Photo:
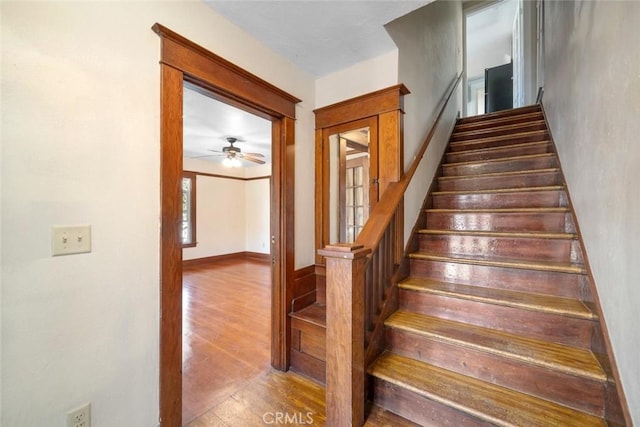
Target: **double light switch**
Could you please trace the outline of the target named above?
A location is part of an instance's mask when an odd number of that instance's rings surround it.
[[[91,252],[91,225],[81,225],[79,226],[53,226],[51,235],[52,241],[52,255],[55,256],[85,253]]]

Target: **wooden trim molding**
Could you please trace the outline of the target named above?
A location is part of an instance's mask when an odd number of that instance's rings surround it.
[[[191,77],[196,85],[200,81],[217,88],[216,92],[239,102],[239,105],[246,104],[246,101],[251,101],[253,107],[268,114],[274,112],[281,116],[295,119],[295,105],[301,100],[200,46],[167,28],[159,24],[155,24],[152,28],[162,39],[161,63],[180,69]]]
[[[183,144],[183,88],[187,85],[201,88],[217,98],[272,121],[271,233],[272,237],[272,365],[279,370],[288,369],[290,341],[288,310],[292,299],[292,286],[288,286],[294,275],[294,182],[295,106],[300,100],[159,24],[155,24],[152,29],[161,39],[161,115],[160,119],[161,149],[161,203],[160,300],[161,308],[160,331],[160,426],[172,427],[182,425],[182,246],[180,240],[181,188]]]
[[[248,181],[266,179],[270,179],[271,177],[270,175],[254,177],[239,177],[227,175],[207,173],[203,172],[193,171],[187,170],[182,171],[186,174],[190,174],[215,178],[229,179],[236,180]]]
[[[320,129],[354,121],[360,119],[377,115],[397,110],[403,111],[403,96],[411,92],[402,84],[400,84],[363,95],[323,107],[314,110],[316,121],[316,129]]]
[[[182,73],[176,69],[161,64],[161,238],[160,261],[161,270],[160,295],[160,419],[162,426],[181,426],[182,386],[182,330],[181,326],[182,294],[181,284],[182,280],[181,262],[182,250],[180,239],[182,152]]]

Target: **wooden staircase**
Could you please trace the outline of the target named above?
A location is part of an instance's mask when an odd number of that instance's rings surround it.
[[[458,120],[414,237],[416,251],[408,254],[409,276],[398,284],[398,309],[385,322],[385,350],[369,368],[370,396],[373,404],[421,426],[587,426],[624,425],[624,418],[606,352],[605,343],[592,295],[591,285],[557,156],[539,105]],[[316,302],[292,314],[292,368],[324,383],[325,375],[325,291],[322,277],[318,286]]]
[[[592,300],[589,281],[557,158],[540,107],[535,106],[458,120],[446,152],[434,192],[429,197],[423,226],[416,237],[418,250],[410,254],[410,276],[399,284],[399,309],[386,320],[386,350],[368,370],[373,379],[373,403],[421,425],[592,426],[624,423],[603,343],[599,322]]]

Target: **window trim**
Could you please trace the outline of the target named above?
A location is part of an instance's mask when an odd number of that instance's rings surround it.
[[[197,194],[196,187],[197,177],[196,173],[192,172],[182,171],[182,179],[189,179],[191,182],[190,190],[191,188],[190,207],[190,216],[189,221],[191,225],[191,242],[187,243],[180,242],[183,249],[184,248],[197,247],[197,236],[196,231],[197,227],[196,214],[196,205],[197,207],[196,198]],[[182,227],[182,221],[181,224]]]

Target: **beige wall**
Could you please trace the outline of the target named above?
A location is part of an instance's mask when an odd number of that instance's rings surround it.
[[[249,181],[197,175],[196,195],[197,247],[183,248],[183,259],[187,260],[247,251],[261,253],[270,253],[270,178]],[[183,163],[184,170],[245,178],[270,176],[271,172],[270,164],[243,168],[226,168],[215,162],[184,158]]]
[[[640,264],[638,257],[640,242],[640,76],[640,2],[574,2],[545,2],[545,92],[543,100],[585,243],[625,391],[635,424],[640,423],[640,373],[638,365],[640,350],[640,330],[636,316],[640,302]]]
[[[405,96],[404,141],[404,157],[405,171],[409,167],[437,115],[438,105],[447,89],[462,69],[462,10],[460,1],[437,1],[392,22],[385,27],[398,47],[399,53],[398,80],[406,85],[412,94]],[[437,132],[426,153],[423,161],[406,193],[405,200],[405,240],[407,240],[415,222],[428,188],[435,174],[456,116],[462,105],[460,85],[457,94],[443,118]]]
[[[398,51],[395,49],[391,51],[368,60],[362,61],[352,66],[316,79],[316,107],[318,108],[392,86],[398,84]]]
[[[296,266],[304,266],[313,263],[313,173],[313,134],[315,80],[219,16],[202,2],[0,2],[2,48],[1,115],[2,323],[2,426],[64,426],[66,411],[91,400],[94,426],[156,426],[158,421],[159,239],[159,99],[159,39],[150,28],[157,21],[303,100],[296,110]],[[92,224],[93,253],[52,258],[50,254],[50,226],[80,223]]]

